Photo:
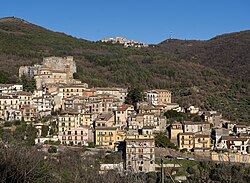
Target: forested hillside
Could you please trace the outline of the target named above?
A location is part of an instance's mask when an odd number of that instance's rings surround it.
[[[249,90],[250,74],[249,56],[250,44],[250,31],[235,33],[219,36],[207,41],[195,41],[167,40],[158,45],[152,45],[148,48],[139,49],[133,48],[124,48],[118,45],[98,43],[72,37],[64,34],[51,31],[17,18],[1,18],[0,23],[0,83],[9,83],[18,82],[18,68],[22,65],[30,65],[41,62],[43,57],[50,56],[60,56],[73,55],[77,65],[77,73],[75,77],[90,84],[90,86],[137,86],[144,89],[153,88],[165,88],[170,89],[173,93],[174,101],[182,105],[193,105],[200,106],[204,109],[210,109],[222,111],[223,115],[233,120],[250,121],[250,94]]]

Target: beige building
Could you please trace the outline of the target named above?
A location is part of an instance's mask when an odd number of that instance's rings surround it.
[[[29,122],[34,121],[35,117],[35,114],[33,105],[23,104],[21,108],[22,118],[25,122]]]
[[[9,93],[14,93],[18,92],[23,91],[23,85],[11,84],[0,84],[0,93],[6,93],[4,94]]]
[[[59,133],[69,131],[71,131],[71,128],[78,127],[82,125],[82,115],[80,113],[72,111],[64,111],[59,115],[58,128]]]
[[[221,150],[222,149],[226,149],[232,152],[238,152],[244,154],[246,154],[250,152],[250,137],[243,137],[227,136],[222,136],[220,143]]]
[[[79,145],[77,144],[83,145],[87,145],[89,141],[90,142],[93,141],[92,131],[90,127],[91,126],[87,126],[83,125],[84,123],[84,115],[77,112],[71,111],[64,111],[59,115],[58,126],[58,130],[59,134],[58,137],[61,142],[66,144]]]
[[[186,132],[194,132],[192,133],[200,132],[208,134],[210,134],[210,123],[206,122],[196,122],[188,121],[184,121],[184,126],[183,131]]]
[[[114,111],[119,104],[120,103],[119,101],[117,102],[112,96],[104,94],[99,94],[101,95],[91,96],[89,97],[86,104],[89,107],[90,111],[93,115],[93,119],[94,119],[101,113],[110,113]]]
[[[115,117],[113,113],[109,112],[110,113],[100,113],[96,119],[94,121],[95,125],[93,126],[98,127],[114,127],[115,125]]]
[[[246,164],[244,163],[250,164],[250,154],[235,153],[231,153],[227,152],[223,153],[212,152],[211,155],[211,159],[214,161],[224,162],[237,163],[241,163]]]
[[[70,130],[66,131],[62,132],[64,133],[59,133],[58,138],[61,142],[62,144],[79,145],[85,145],[87,146],[90,141],[89,137],[89,133],[91,133],[91,132],[88,127],[83,126],[80,126],[76,127],[72,127]]]
[[[6,95],[2,96],[0,96],[0,119],[7,121],[12,121],[19,120],[17,121],[21,120],[22,115],[20,109],[20,105],[18,96]]]
[[[183,133],[179,133],[178,137],[178,141],[179,149],[188,149],[186,150],[191,151],[193,149],[194,145],[194,133],[192,132],[187,132]]]
[[[126,169],[127,171],[131,171],[136,173],[143,172],[148,172],[155,171],[155,144],[154,137],[151,135],[128,135],[125,140],[126,148],[126,155],[125,159],[126,163]]]
[[[146,92],[146,97],[148,101],[154,105],[159,105],[171,103],[171,92],[169,90],[161,89],[154,89],[156,90],[151,90]]]
[[[116,109],[118,110],[115,110],[115,115],[116,125],[121,126],[127,126],[127,121],[128,117],[134,110],[134,109],[133,105],[124,104],[120,106]]]
[[[194,146],[193,151],[196,152],[201,152],[210,151],[211,149],[211,139],[209,134],[195,134],[194,137]]]
[[[112,88],[106,87],[108,88],[94,88],[96,91],[97,96],[99,94],[112,95],[115,97],[113,98],[120,101],[120,105],[125,102],[125,97],[126,99],[127,93],[128,93],[127,88]]]
[[[177,142],[178,138],[178,134],[180,133],[184,133],[183,132],[182,124],[180,123],[175,123],[171,124],[168,128],[169,134],[169,138],[172,140],[170,141]]]
[[[85,93],[85,91],[88,87],[89,86],[85,83],[83,84],[78,84],[70,85],[66,85],[59,87],[59,95],[63,97],[61,98],[69,98],[74,96],[83,97],[84,97]]]
[[[51,93],[47,93],[46,90],[35,90],[32,96],[32,101],[34,109],[34,116],[40,118],[44,116],[46,116],[51,115],[52,107],[52,102],[53,100],[51,95],[49,94]]]
[[[202,134],[190,132],[185,132],[187,133],[179,133],[178,138],[178,144],[180,149],[186,149],[189,151],[199,152],[203,152],[210,151],[211,147],[211,140],[210,135],[206,134]]]

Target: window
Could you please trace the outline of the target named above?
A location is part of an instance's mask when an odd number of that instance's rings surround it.
[[[77,135],[77,131],[75,131],[75,135]]]
[[[153,164],[153,161],[150,161],[150,164]]]
[[[81,131],[81,135],[83,135],[83,131]]]
[[[139,171],[142,171],[142,166],[140,166],[139,169]]]
[[[71,135],[71,131],[68,131],[68,135]]]

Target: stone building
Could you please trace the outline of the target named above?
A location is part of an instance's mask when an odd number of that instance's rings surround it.
[[[127,135],[125,142],[126,149],[125,154],[126,170],[138,173],[141,172],[148,172],[155,171],[155,144],[154,137],[151,135]]]
[[[44,58],[42,63],[41,65],[27,66],[21,66],[19,69],[19,77],[23,76],[21,75],[25,75],[28,77],[34,77],[36,81],[36,85],[37,89],[40,89],[44,87],[52,87],[56,86],[60,84],[77,84],[81,83],[80,81],[73,79],[73,75],[76,71],[76,66],[75,61],[74,61],[72,56],[69,56],[65,57],[48,57]]]

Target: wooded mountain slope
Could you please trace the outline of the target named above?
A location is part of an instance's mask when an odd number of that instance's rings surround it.
[[[138,86],[144,89],[155,88],[165,88],[169,89],[173,92],[174,100],[182,105],[196,105],[206,109],[220,110],[223,115],[231,119],[249,121],[250,117],[250,95],[249,88],[250,76],[249,68],[250,32],[246,31],[219,36],[207,41],[195,41],[167,40],[158,45],[153,45],[148,48],[139,49],[133,48],[124,48],[118,45],[98,43],[72,37],[64,34],[51,31],[17,18],[1,18],[0,23],[0,82],[4,83],[11,82],[17,82],[18,70],[19,66],[24,65],[30,65],[41,62],[43,57],[50,56],[61,56],[72,55],[76,61],[77,65],[77,72],[76,77],[92,86]]]

